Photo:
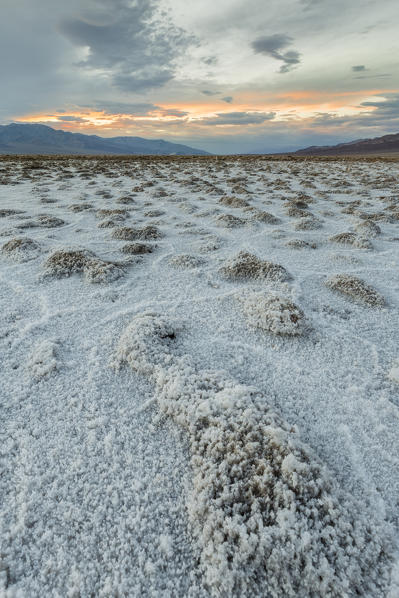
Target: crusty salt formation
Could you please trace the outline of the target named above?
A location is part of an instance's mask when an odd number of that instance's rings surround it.
[[[290,217],[297,218],[305,218],[309,217],[310,213],[305,210],[307,209],[300,208],[296,206],[292,205],[289,205],[285,210],[286,214]]]
[[[163,210],[158,209],[155,209],[147,211],[144,214],[145,217],[155,218],[158,217],[165,215],[165,211]]]
[[[380,226],[371,220],[364,220],[356,225],[355,228],[359,235],[365,235],[371,237],[375,237],[380,234],[381,234],[381,230]]]
[[[327,279],[325,283],[328,288],[348,296],[355,300],[370,306],[377,307],[385,305],[385,298],[376,290],[361,279],[355,276],[346,274],[337,274]]]
[[[116,216],[115,218],[111,219],[107,219],[100,221],[97,225],[98,228],[116,228],[120,222],[119,219],[118,221]]]
[[[359,236],[354,233],[350,232],[342,232],[344,233],[339,233],[330,237],[329,240],[333,242],[342,244],[346,245],[350,245],[357,248],[370,249],[372,248],[372,243],[367,239],[363,237]]]
[[[258,212],[257,210],[253,212],[252,217],[254,220],[268,224],[272,225],[280,223],[280,219],[276,217],[272,214],[268,212],[259,210]]]
[[[300,335],[304,332],[305,324],[305,316],[301,309],[288,299],[277,295],[258,293],[253,293],[240,299],[243,312],[249,324],[254,327],[279,335],[295,336]]]
[[[192,532],[199,546],[200,560],[206,586],[212,596],[222,597],[307,598],[363,596],[384,597],[389,583],[391,560],[389,556],[391,547],[384,525],[373,518],[366,505],[360,504],[343,492],[311,449],[301,442],[297,431],[274,412],[254,389],[236,384],[219,373],[201,371],[197,373],[188,356],[176,357],[173,352],[177,331],[175,326],[163,317],[146,312],[135,317],[122,336],[116,354],[116,364],[128,363],[136,372],[149,377],[155,384],[157,401],[160,411],[171,418],[188,436],[191,454],[192,480],[187,499],[187,506]]]
[[[28,362],[28,367],[33,378],[38,381],[43,378],[46,378],[57,369],[57,354],[58,346],[55,342],[45,339],[36,344]]]
[[[64,249],[56,251],[49,256],[44,265],[44,277],[55,277],[57,278],[68,277],[73,274],[83,272],[84,268],[90,259],[94,259],[94,254],[86,250]]]
[[[122,252],[126,254],[135,255],[139,255],[152,253],[154,248],[153,246],[145,243],[140,243],[136,242],[138,243],[128,243],[124,245],[121,249]]]
[[[113,230],[112,234],[112,238],[122,240],[133,240],[137,238],[137,229],[135,229],[131,227],[118,227]]]
[[[246,224],[246,220],[243,219],[232,215],[230,214],[221,214],[223,215],[219,215],[216,219],[216,222],[217,226],[220,226],[228,228],[234,228],[243,226]]]
[[[142,228],[121,227],[115,228],[111,236],[115,239],[131,241],[136,240],[153,240],[157,239],[162,236],[159,230],[155,226],[151,225],[148,225]]]
[[[39,221],[39,226],[47,228],[52,228],[59,227],[65,224],[65,221],[60,218],[45,214],[42,214],[37,217],[38,223]]]
[[[87,250],[63,249],[52,253],[44,264],[44,272],[41,279],[52,278],[61,278],[68,277],[77,273],[83,273],[86,280],[91,283],[111,282],[123,276],[124,270],[120,265],[98,259],[93,253]]]
[[[241,208],[249,206],[249,203],[245,200],[241,198],[238,198],[234,196],[224,196],[219,199],[219,203],[226,206],[236,208]]]
[[[2,208],[1,210],[0,208],[0,218],[21,214],[25,213],[24,212],[20,210]]]
[[[187,254],[180,254],[172,257],[168,260],[168,264],[176,268],[185,268],[190,269],[198,267],[205,263],[204,259],[200,257]]]
[[[241,251],[239,254],[225,264],[220,270],[221,274],[226,278],[230,280],[247,279],[260,279],[276,281],[284,281],[289,280],[290,276],[283,266],[259,258],[249,252]]]
[[[116,203],[123,204],[134,204],[136,203],[135,199],[131,196],[130,195],[126,195],[116,199]]]
[[[33,240],[29,238],[25,237],[19,238],[13,238],[3,245],[1,251],[2,255],[14,261],[18,262],[22,262],[27,261],[36,257],[40,251],[40,246]]]
[[[298,209],[305,210],[309,207],[308,204],[310,198],[308,198],[307,202],[300,200],[291,199],[286,201],[285,204],[287,208],[292,207],[294,207]]]
[[[311,218],[302,218],[294,224],[294,229],[297,230],[316,230],[322,228],[322,223],[317,219],[313,217]]]
[[[84,268],[84,274],[86,282],[95,283],[109,283],[119,279],[125,274],[124,269],[120,265],[97,259],[91,259],[86,264]]]
[[[118,216],[120,220],[127,217],[129,213],[127,209],[117,208],[113,209],[103,209],[97,210],[96,215],[96,217],[100,218],[104,218],[109,217],[113,218],[116,216]]]
[[[302,249],[307,248],[316,249],[317,247],[316,243],[312,243],[305,241],[302,239],[292,239],[286,243],[286,246],[290,248],[297,249]]]
[[[85,202],[81,202],[83,203],[73,204],[69,206],[69,210],[75,213],[78,213],[89,210],[93,208],[93,204],[92,204]]]

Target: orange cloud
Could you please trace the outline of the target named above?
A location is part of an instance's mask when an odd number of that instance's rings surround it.
[[[395,93],[396,90],[373,89],[364,91],[339,91],[333,94],[323,91],[295,90],[288,92],[268,95],[258,92],[248,92],[236,94],[233,104],[229,104],[228,109],[217,101],[212,101],[208,98],[194,102],[168,103],[150,108],[147,114],[128,114],[118,113],[112,114],[103,110],[74,109],[65,113],[39,113],[16,117],[16,121],[32,123],[42,123],[68,131],[93,132],[106,135],[119,134],[148,134],[167,130],[170,135],[177,135],[189,132],[191,128],[202,127],[205,134],[208,129],[210,134],[215,135],[215,128],[209,124],[221,114],[238,113],[276,113],[273,122],[281,123],[286,122],[309,124],[321,114],[331,114],[337,116],[354,116],[375,110],[376,108],[360,105],[365,101],[389,93]],[[240,126],[240,131],[245,131],[245,124]]]

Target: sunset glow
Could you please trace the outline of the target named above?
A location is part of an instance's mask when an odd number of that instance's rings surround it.
[[[70,0],[67,6],[45,0],[39,2],[52,8],[39,19],[28,0],[20,0],[29,16],[29,26],[22,38],[27,42],[12,50],[17,31],[4,31],[16,67],[9,75],[10,83],[4,91],[0,117],[3,122],[40,123],[62,130],[106,136],[136,136],[171,139],[211,151],[237,151],[270,151],[381,135],[399,129],[399,79],[397,61],[397,6],[394,0],[385,0],[383,21],[377,4],[362,2],[362,10],[354,3],[329,3],[310,0],[270,0],[266,5],[259,0],[220,0],[217,7],[211,0],[203,0],[200,7],[184,0],[129,1],[125,0]],[[30,30],[40,31],[42,35],[32,40]],[[11,0],[4,0],[10,11],[14,10]],[[18,92],[23,81],[24,93]]]

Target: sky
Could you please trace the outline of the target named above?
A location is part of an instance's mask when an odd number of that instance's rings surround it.
[[[394,0],[1,0],[0,45],[0,125],[15,122],[35,122],[70,131],[104,136],[138,136],[182,143],[217,153],[240,153],[289,151],[311,145],[323,145],[399,132],[399,1]]]

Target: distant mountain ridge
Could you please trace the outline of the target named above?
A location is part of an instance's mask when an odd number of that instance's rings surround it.
[[[293,152],[297,155],[337,155],[360,154],[364,154],[399,153],[399,133],[396,133],[370,139],[361,139],[346,143],[343,143],[331,146],[312,146]]]
[[[105,138],[95,135],[88,135],[77,133],[72,133],[61,130],[54,129],[46,125],[13,123],[8,125],[0,125],[0,154],[39,154],[102,155],[106,154],[115,155],[210,155],[208,152],[180,144],[176,144],[159,139],[147,139],[139,137],[121,137]]]

